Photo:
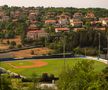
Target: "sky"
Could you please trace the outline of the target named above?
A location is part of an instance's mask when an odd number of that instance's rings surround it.
[[[108,0],[0,0],[0,6],[4,5],[15,6],[23,6],[28,7],[29,6],[33,6],[37,7],[37,6],[52,7],[72,7],[83,8],[94,7],[107,8],[108,10]]]

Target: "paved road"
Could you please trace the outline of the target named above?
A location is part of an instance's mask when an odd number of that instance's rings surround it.
[[[108,60],[95,57],[87,56],[85,58],[98,61],[102,62],[106,64],[108,64]]]

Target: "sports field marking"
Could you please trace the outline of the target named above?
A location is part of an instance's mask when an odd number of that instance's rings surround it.
[[[9,65],[12,66],[13,68],[35,68],[35,67],[42,67],[48,65],[48,63],[40,60],[27,61],[27,62],[32,62],[33,64],[32,65],[17,66],[12,64],[12,62],[8,62]],[[26,61],[25,62],[26,62]],[[24,62],[23,63],[24,63]]]

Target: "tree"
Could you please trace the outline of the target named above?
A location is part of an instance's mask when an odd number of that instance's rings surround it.
[[[61,90],[107,90],[108,86],[108,84],[106,84],[106,81],[102,78],[100,78],[98,74],[95,72],[93,67],[94,63],[93,61],[87,61],[86,60],[76,63],[74,67],[72,68],[67,68],[63,70],[59,77],[58,85],[58,89]],[[107,85],[104,85],[105,84]]]
[[[36,74],[34,72],[31,77],[31,78],[33,82],[32,86],[31,87],[30,86],[28,90],[42,90],[38,87],[39,81],[39,79],[38,79]]]
[[[15,48],[16,44],[16,42],[15,41],[11,41],[10,44],[9,49],[11,49]]]
[[[7,42],[8,46],[10,43],[10,41],[8,39]]]
[[[108,83],[108,66],[102,71],[102,75],[106,80]]]
[[[9,77],[8,79],[8,76],[0,76],[1,78],[0,86],[0,90],[12,90],[12,83]]]

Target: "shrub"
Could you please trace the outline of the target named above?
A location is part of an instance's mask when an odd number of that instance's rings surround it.
[[[16,44],[16,42],[15,41],[11,41],[10,44],[11,46],[15,46]]]
[[[18,43],[17,48],[21,48],[22,46],[23,45],[19,44]]]
[[[9,49],[11,49],[15,48],[15,47],[11,45],[10,44]]]
[[[41,79],[44,83],[45,82],[49,81],[49,78],[48,73],[43,73]]]
[[[78,48],[80,47],[74,49],[75,54],[78,54],[81,55],[79,54],[84,55],[93,56],[98,55],[98,50],[94,48]]]
[[[54,74],[50,74],[50,77],[49,75],[50,80],[54,80],[55,78]]]
[[[11,41],[7,40],[7,44],[10,44],[10,42]]]
[[[22,82],[32,82],[32,79],[28,78],[22,78]]]

